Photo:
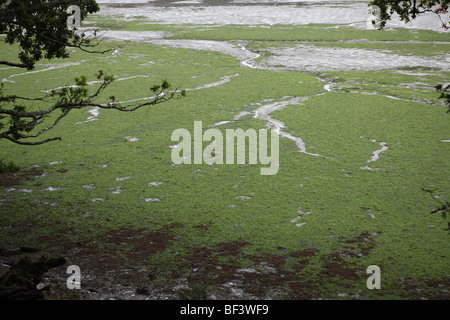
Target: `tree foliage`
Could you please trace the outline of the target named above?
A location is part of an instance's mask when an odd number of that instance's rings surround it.
[[[30,98],[14,95],[3,95],[3,85],[0,89],[0,138],[4,138],[18,144],[27,145],[37,145],[56,140],[61,140],[61,137],[56,137],[48,138],[38,141],[27,141],[27,139],[37,138],[46,132],[54,128],[62,119],[68,115],[70,111],[87,107],[97,107],[103,109],[112,109],[131,112],[143,107],[165,102],[171,99],[181,97],[185,95],[185,91],[170,91],[171,85],[164,79],[160,85],[153,85],[150,89],[153,95],[148,99],[149,101],[135,105],[124,105],[116,101],[116,96],[109,96],[110,102],[102,104],[94,102],[95,98],[99,97],[106,87],[114,81],[114,77],[106,74],[101,69],[95,76],[102,84],[90,95],[86,76],[76,77],[74,86],[52,90],[50,93],[38,98]],[[37,110],[30,110],[21,103],[26,101],[40,103],[40,108]],[[56,113],[59,109],[60,113]]]
[[[440,84],[435,87],[437,91],[441,93],[440,97],[438,98],[446,100],[445,101],[446,107],[448,108],[447,113],[449,113],[450,111],[450,83],[445,83],[447,84]]]
[[[378,25],[381,31],[385,26],[387,21],[391,19],[391,15],[395,13],[399,15],[401,21],[408,22],[414,19],[419,15],[424,13],[431,12],[438,15],[442,24],[442,27],[446,30],[450,29],[450,21],[447,21],[441,16],[448,13],[450,2],[450,0],[372,0],[368,5],[370,8],[376,6],[378,10],[376,10],[378,15],[376,21],[371,22]],[[444,100],[449,112],[450,112],[450,83],[437,85],[435,88],[440,94],[439,98]],[[373,10],[369,10],[371,13]]]
[[[115,97],[111,96],[108,103],[101,104],[94,102],[105,89],[109,85],[114,81],[114,77],[101,71],[95,75],[100,85],[90,94],[87,77],[83,75],[75,78],[75,85],[53,90],[49,93],[39,97],[29,97],[17,95],[8,95],[5,91],[4,82],[0,86],[0,137],[21,145],[37,145],[56,140],[61,140],[61,137],[39,138],[44,133],[54,128],[70,111],[87,107],[96,107],[104,109],[113,109],[121,111],[133,111],[146,106],[153,105],[184,96],[186,91],[176,89],[171,92],[171,85],[165,79],[160,85],[153,85],[149,88],[152,96],[148,98],[146,102],[135,105],[123,105],[117,102]],[[76,5],[80,10],[80,17],[81,21],[89,14],[99,11],[99,7],[95,0],[0,0],[0,34],[5,34],[5,41],[10,44],[18,43],[19,49],[17,56],[18,61],[0,61],[0,64],[32,70],[37,62],[42,59],[69,58],[68,48],[74,47],[84,51],[105,53],[112,50],[97,51],[93,50],[99,42],[95,32],[88,36],[74,28],[69,28],[68,19],[72,13],[68,6]]]
[[[432,198],[438,205],[439,206],[430,212],[432,214],[440,214],[441,216],[447,223],[448,228],[445,230],[449,230],[449,235],[450,233],[450,202],[447,200],[441,200],[440,197],[439,197],[435,195],[436,189],[428,189],[422,188],[423,191],[429,193]]]
[[[99,11],[99,7],[95,0],[15,0],[11,1],[7,0],[0,0],[0,33],[5,35],[5,41],[10,44],[18,43],[20,48],[18,56],[20,62],[4,61],[0,61],[0,64],[4,64],[28,69],[29,70],[33,69],[36,62],[43,58],[49,59],[58,58],[67,58],[69,55],[67,49],[69,47],[75,47],[85,50],[96,45],[91,42],[93,38],[80,33],[75,29],[68,28],[67,21],[71,13],[68,9],[71,5],[79,6],[81,14],[81,21],[89,14],[94,13]]]
[[[447,13],[450,5],[450,0],[372,0],[369,4],[369,6],[377,6],[380,10],[380,27],[382,30],[385,26],[387,21],[391,19],[392,14],[398,14],[401,21],[408,22],[414,19],[419,15],[428,12],[435,13],[440,18],[443,29],[449,29],[450,27],[449,21],[444,19],[443,15]]]

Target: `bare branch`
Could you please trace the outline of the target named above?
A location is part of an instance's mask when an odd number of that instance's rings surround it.
[[[88,95],[87,90],[87,81],[86,77],[81,77],[76,79],[77,86],[71,87],[66,87],[56,90],[51,91],[51,93],[41,98],[30,98],[13,96],[7,97],[3,97],[0,90],[0,102],[12,103],[17,99],[21,99],[29,101],[41,101],[54,100],[48,108],[34,111],[26,111],[24,107],[4,108],[0,108],[0,120],[10,117],[9,128],[6,128],[4,132],[0,132],[0,138],[5,138],[17,144],[32,145],[37,145],[56,140],[61,140],[61,137],[56,137],[34,142],[28,142],[22,140],[38,138],[44,133],[52,129],[66,116],[73,110],[89,107],[97,107],[103,109],[112,109],[127,112],[131,112],[147,106],[155,105],[185,96],[185,92],[178,87],[174,91],[170,91],[171,86],[166,80],[162,81],[161,85],[154,85],[151,89],[154,95],[147,98],[151,101],[134,105],[127,105],[123,106],[112,97],[110,98],[112,102],[104,104],[94,103],[94,100],[114,81],[114,77],[105,74],[100,70],[96,76],[102,82],[92,95]],[[58,109],[63,112],[50,124],[34,133],[29,133],[44,123],[46,119]],[[2,127],[2,123],[0,123],[0,130]],[[7,124],[3,123],[3,127]]]
[[[26,68],[27,66],[28,65],[21,63],[23,64],[16,63],[5,61],[0,61],[0,64],[6,65],[14,67],[22,68]]]
[[[17,144],[24,145],[31,145],[35,146],[36,145],[40,145],[49,142],[57,140],[62,140],[61,137],[59,137],[49,138],[41,141],[35,142],[23,141],[15,139],[9,136],[4,136],[0,134],[0,138],[5,138]]]

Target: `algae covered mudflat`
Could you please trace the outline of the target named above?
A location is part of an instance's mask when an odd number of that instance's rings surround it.
[[[89,54],[74,50],[69,59],[40,62],[30,73],[14,68],[1,68],[0,76],[9,92],[33,95],[72,84],[74,76],[85,74],[93,90],[99,85],[94,76],[100,69],[116,78],[99,102],[106,102],[112,94],[119,102],[149,100],[151,86],[165,79],[187,92],[187,97],[129,113],[95,109],[74,111],[48,135],[61,136],[62,141],[31,147],[0,141],[1,151],[24,170],[14,175],[3,174],[0,191],[0,225],[2,262],[9,264],[17,247],[35,248],[20,254],[66,258],[66,264],[50,269],[40,280],[48,298],[115,299],[449,299],[448,238],[447,223],[438,215],[429,213],[450,196],[448,114],[434,87],[450,78],[448,35],[428,17],[406,26],[394,20],[384,31],[366,29],[366,1],[303,2],[273,1],[98,1],[102,11],[87,18],[85,29],[101,28],[102,48],[119,48],[118,54]],[[170,139],[174,131],[182,128],[194,133],[194,123],[201,120],[204,128],[246,130],[276,129],[279,133],[279,168],[275,175],[260,175],[261,164],[174,163],[171,155],[177,142]],[[81,290],[68,290],[66,284],[68,265],[79,265],[82,275]],[[381,268],[381,289],[367,288],[367,268],[373,264]],[[2,54],[14,56],[14,47],[1,43]],[[434,189],[435,200],[424,189]]]

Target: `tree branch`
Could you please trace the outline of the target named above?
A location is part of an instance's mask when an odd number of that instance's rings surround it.
[[[14,67],[23,68],[27,68],[27,65],[22,63],[16,63],[5,61],[0,61],[0,64],[6,65]]]
[[[0,102],[12,103],[17,99],[22,99],[30,101],[46,101],[50,98],[54,100],[49,108],[33,111],[26,111],[25,107],[15,106],[12,108],[0,108],[0,120],[10,117],[8,123],[0,122],[0,138],[5,138],[17,144],[30,145],[37,145],[56,140],[61,140],[61,137],[56,137],[34,142],[22,141],[24,140],[38,138],[44,133],[52,129],[66,116],[73,110],[89,107],[97,107],[103,109],[112,109],[127,112],[131,112],[147,106],[154,105],[185,96],[185,91],[178,88],[170,92],[171,85],[166,80],[162,81],[161,85],[155,85],[151,89],[154,95],[150,97],[151,101],[134,105],[121,106],[119,102],[116,102],[114,97],[110,97],[112,102],[104,104],[95,103],[94,100],[99,97],[104,90],[114,81],[114,77],[105,74],[100,70],[96,77],[102,82],[92,95],[88,95],[87,88],[87,81],[86,77],[76,78],[76,87],[66,87],[56,90],[51,91],[51,93],[41,98],[30,98],[13,96],[7,97],[2,97],[0,89]],[[44,123],[45,119],[59,109],[63,112],[51,123],[35,133],[29,133]],[[5,131],[1,132],[2,126]],[[5,128],[7,123],[9,127]]]
[[[104,54],[114,49],[98,50],[88,49],[97,46],[103,41],[98,39],[96,30],[91,34],[79,33],[77,29],[68,28],[67,19],[72,15],[67,10],[70,5],[78,5],[81,11],[81,21],[88,14],[96,12],[100,9],[95,0],[16,0],[0,5],[0,34],[5,34],[5,41],[10,44],[17,42],[21,50],[18,56],[19,62],[0,60],[0,65],[4,65],[31,70],[40,59],[68,58],[69,54],[66,48],[77,48],[84,52]],[[14,95],[4,96],[3,91],[3,83],[0,84],[0,137],[22,145],[37,145],[61,139],[61,137],[55,137],[31,142],[26,139],[35,139],[54,128],[71,110],[89,107],[98,107],[104,109],[113,109],[126,112],[134,111],[144,107],[165,102],[185,95],[185,91],[178,88],[174,91],[170,91],[171,85],[165,80],[160,84],[150,88],[153,94],[148,102],[122,106],[113,96],[109,97],[112,102],[101,104],[94,102],[115,79],[100,70],[96,77],[101,83],[92,94],[88,95],[88,84],[84,76],[75,79],[76,85],[53,90],[42,98],[30,98]],[[34,105],[32,110],[29,106],[32,102],[40,102],[40,105]],[[55,114],[56,110],[61,110],[61,114]],[[24,105],[15,102],[24,101]]]
[[[33,145],[33,146],[37,145],[41,145],[45,143],[57,140],[62,140],[61,137],[58,137],[50,138],[40,141],[35,142],[23,141],[15,139],[9,136],[2,136],[0,133],[0,138],[4,138],[13,142],[20,145]]]

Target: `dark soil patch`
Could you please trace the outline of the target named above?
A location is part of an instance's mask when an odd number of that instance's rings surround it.
[[[320,255],[320,249],[312,248],[288,252],[281,247],[278,253],[244,254],[242,248],[252,244],[244,240],[238,240],[221,243],[215,246],[192,248],[190,254],[183,256],[183,265],[171,274],[171,278],[179,278],[185,276],[194,296],[199,297],[199,288],[203,288],[206,294],[208,290],[217,291],[223,290],[225,296],[233,292],[240,291],[242,296],[235,296],[235,298],[251,299],[255,298],[262,299],[282,298],[295,299],[314,299],[321,298],[327,294],[327,284],[333,283],[338,286],[345,288],[352,288],[356,282],[364,283],[365,271],[355,265],[355,260],[370,253],[374,247],[373,234],[365,232],[355,237],[341,239],[340,244],[345,249],[326,254]],[[301,272],[311,267],[311,263],[319,264],[319,273],[306,277]],[[189,297],[189,291],[184,290],[182,298]],[[314,258],[314,263],[310,260]]]
[[[82,286],[90,293],[109,295],[120,286],[133,289],[139,295],[149,292],[148,288],[155,276],[148,262],[149,257],[165,250],[169,247],[176,234],[173,230],[178,226],[174,224],[153,231],[143,228],[123,228],[108,231],[107,233],[88,240],[84,243],[76,243],[70,242],[61,243],[61,235],[45,236],[46,243],[59,246],[52,251],[64,251],[69,264],[79,265],[82,275]],[[126,298],[117,292],[112,298],[119,299]],[[83,299],[90,299],[89,294],[84,293]],[[58,274],[63,274],[63,269]]]
[[[140,231],[129,229],[122,229],[108,233],[106,236],[106,241],[110,244],[112,244],[111,248],[114,252],[114,247],[119,246],[125,248],[129,248],[128,253],[128,257],[136,261],[140,261],[149,258],[151,255],[164,250],[169,246],[175,235],[171,231],[173,225],[154,232],[146,233],[144,228]]]
[[[357,281],[362,282],[362,277],[365,276],[364,270],[354,266],[355,260],[364,256],[367,256],[375,246],[373,238],[377,233],[371,234],[368,232],[364,232],[357,236],[349,238],[341,238],[342,249],[322,256],[321,259],[323,262],[324,268],[318,275],[325,281],[330,281],[343,287],[350,288],[354,285],[351,284]]]
[[[209,290],[223,291],[224,297],[243,298],[268,298],[276,294],[283,296],[288,290],[290,299],[309,299],[317,297],[315,293],[320,288],[315,284],[302,280],[298,274],[308,263],[309,258],[315,256],[318,250],[314,249],[306,249],[302,251],[296,251],[289,254],[278,254],[266,253],[255,255],[244,254],[241,249],[252,244],[244,240],[234,240],[236,241],[225,242],[209,247],[193,248],[190,254],[183,257],[184,265],[176,272],[172,273],[172,277],[179,278],[188,270],[187,282],[192,290],[183,291],[181,298],[199,298],[201,287],[205,292],[202,296],[206,296]],[[297,259],[298,263],[289,269],[286,266],[286,261],[293,258]],[[231,291],[241,290],[244,296],[233,296]]]
[[[189,248],[187,252],[166,266],[160,264],[152,265],[152,257],[168,249],[176,236],[175,230],[179,225],[171,225],[151,232],[143,228],[139,229],[125,228],[110,231],[83,244],[63,240],[66,234],[71,234],[72,230],[41,238],[46,244],[51,246],[55,252],[64,252],[68,263],[78,265],[83,272],[83,286],[87,291],[99,293],[119,284],[135,288],[135,293],[144,296],[156,291],[180,299],[206,299],[212,297],[238,299],[264,299],[281,298],[309,300],[323,297],[327,287],[324,283],[333,282],[346,288],[362,277],[348,259],[370,251],[367,245],[371,240],[369,233],[354,238],[341,240],[350,247],[345,251],[337,251],[330,254],[320,255],[320,250],[315,248],[294,251],[280,250],[276,253],[263,252],[255,254],[244,253],[244,248],[253,244],[243,239],[219,243],[214,245]],[[322,265],[322,270],[314,277],[304,277],[301,272],[310,267],[313,259]],[[199,230],[210,228],[207,224],[195,226]],[[181,281],[186,284],[182,289],[174,289]],[[66,278],[65,270],[60,269],[59,274]]]
[[[37,177],[35,176],[40,176],[44,174],[45,171],[41,168],[31,168],[27,169],[24,169],[16,173],[12,173],[7,171],[0,174],[0,186],[7,187],[9,187],[22,184],[24,180],[27,181],[33,180]]]
[[[278,299],[301,300],[337,298],[329,293],[330,284],[350,294],[354,293],[356,283],[364,286],[367,276],[364,270],[357,266],[357,259],[366,255],[375,247],[374,234],[366,232],[352,238],[341,238],[338,244],[339,250],[324,254],[317,248],[290,251],[281,247],[275,252],[260,251],[250,254],[245,250],[253,244],[243,238],[204,246],[193,246],[177,252],[170,261],[165,258],[158,261],[158,257],[170,257],[180,225],[174,224],[151,231],[145,228],[123,228],[111,230],[100,236],[95,236],[83,243],[67,241],[65,237],[75,231],[70,229],[40,238],[49,246],[54,257],[61,256],[65,258],[20,260],[16,259],[6,276],[0,278],[4,289],[0,293],[13,298],[46,299],[191,299]],[[400,285],[407,299],[419,299],[426,297],[443,300],[449,299],[448,288],[450,280],[425,283],[415,283],[406,279]],[[66,272],[67,266],[73,264],[80,267],[82,279],[82,290],[68,290],[65,285],[68,276]],[[38,254],[35,248],[20,248],[15,250],[0,250],[0,256],[10,261],[17,256]],[[48,269],[46,277],[50,277],[50,285],[46,284],[45,289],[38,292],[36,285]],[[204,231],[210,224],[195,225],[196,230]],[[20,276],[12,275],[13,270],[20,270]],[[26,271],[29,265],[33,266],[32,273]],[[388,294],[389,289],[385,288],[381,294]],[[437,292],[433,287],[442,289]]]

